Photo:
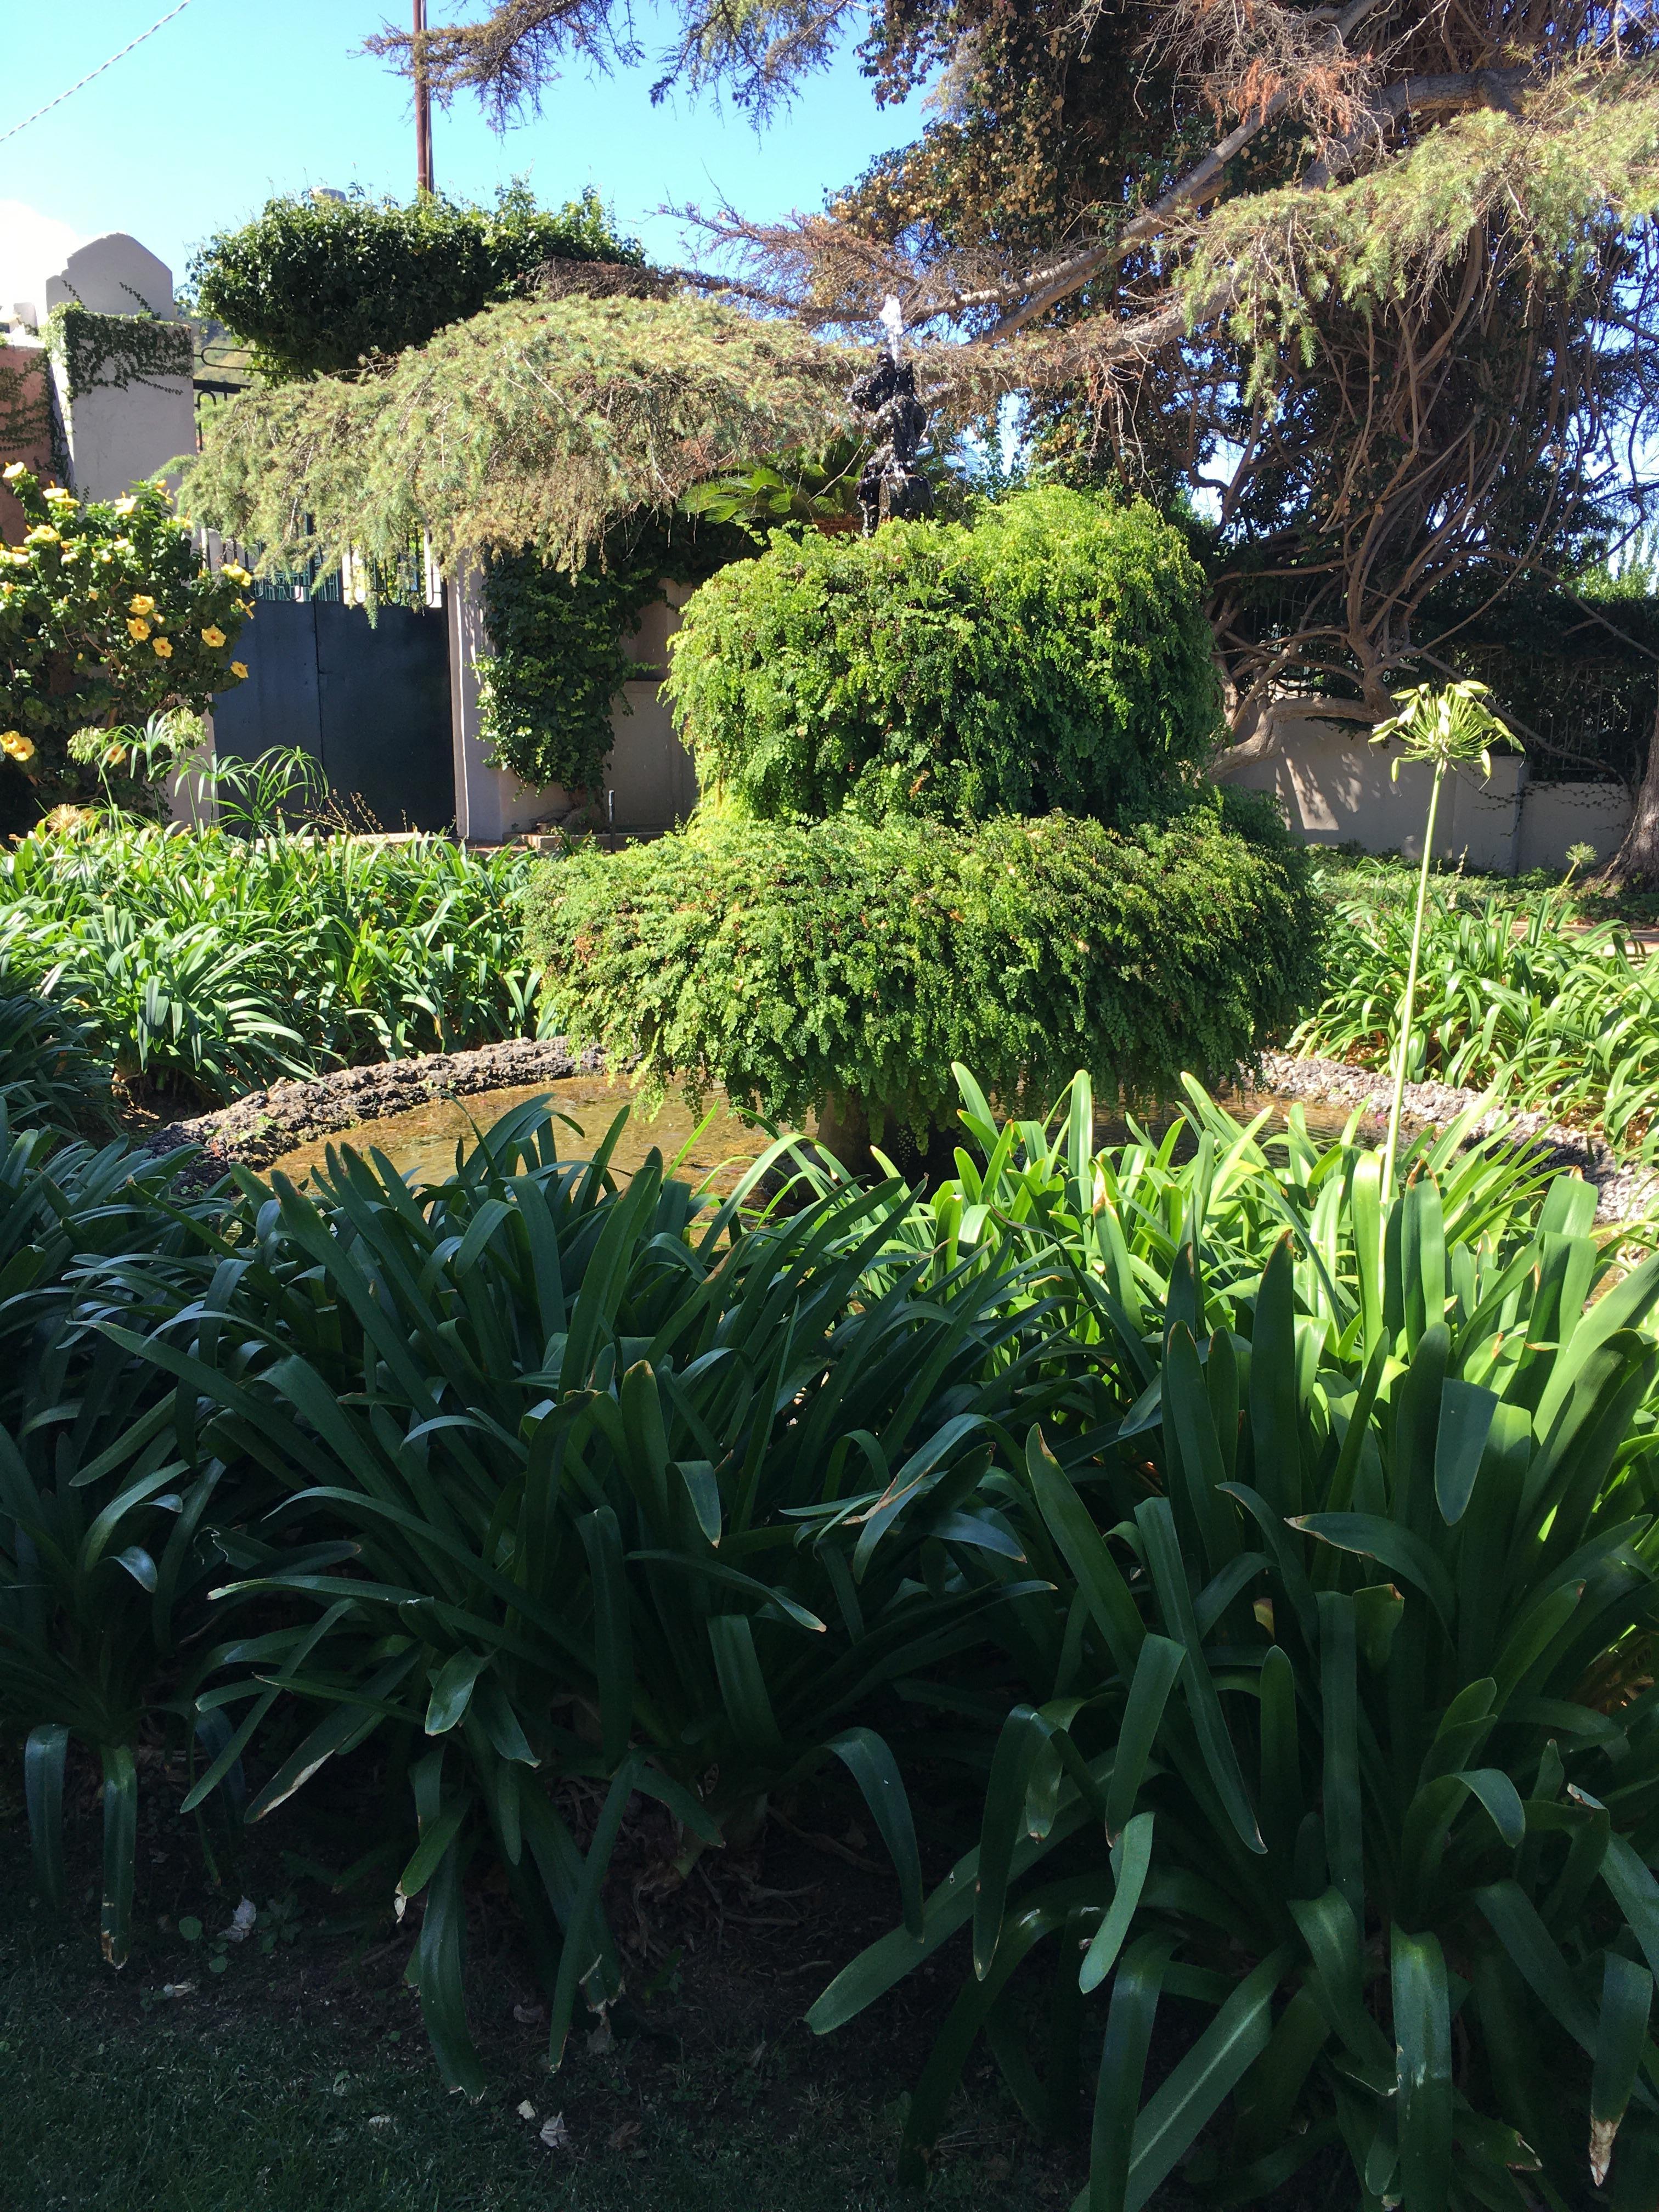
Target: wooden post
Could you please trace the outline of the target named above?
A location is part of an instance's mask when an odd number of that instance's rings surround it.
[[[427,75],[424,40],[427,27],[425,0],[413,0],[413,70],[417,158],[417,190],[423,194],[430,194],[434,190],[430,95]]]

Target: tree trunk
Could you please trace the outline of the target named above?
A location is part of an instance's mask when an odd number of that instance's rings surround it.
[[[1613,891],[1659,885],[1659,712],[1657,708],[1643,779],[1636,794],[1632,817],[1623,842],[1610,861],[1590,879],[1605,889]]]

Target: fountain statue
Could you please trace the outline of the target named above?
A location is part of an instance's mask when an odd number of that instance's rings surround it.
[[[885,348],[876,366],[854,382],[848,398],[865,433],[876,441],[856,489],[867,537],[883,522],[893,519],[917,519],[933,513],[932,488],[915,465],[918,448],[928,424],[928,410],[916,394],[914,366],[901,360],[902,312],[897,298],[889,295],[878,317],[887,334]]]

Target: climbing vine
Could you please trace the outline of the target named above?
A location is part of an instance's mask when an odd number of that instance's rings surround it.
[[[530,549],[493,557],[483,570],[483,611],[493,653],[478,662],[483,726],[492,761],[533,787],[557,785],[575,794],[596,787],[615,738],[611,716],[627,682],[647,672],[625,648],[646,609],[660,596],[664,581],[693,582],[756,549],[740,529],[651,514],[614,529],[601,549],[574,570],[557,568]]]
[[[185,322],[165,321],[146,314],[125,315],[98,313],[74,301],[54,307],[45,325],[48,343],[61,368],[64,389],[70,402],[97,388],[126,389],[131,385],[192,377],[194,363],[192,327]]]
[[[32,351],[19,366],[0,361],[0,453],[30,449],[50,440],[52,425],[50,389],[45,372],[45,356]]]

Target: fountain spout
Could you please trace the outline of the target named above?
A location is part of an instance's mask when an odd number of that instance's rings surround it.
[[[929,412],[916,394],[914,366],[901,360],[902,313],[899,300],[889,294],[878,316],[887,337],[884,350],[873,367],[852,385],[848,399],[861,428],[876,443],[860,477],[857,495],[864,520],[864,534],[869,537],[884,520],[923,517],[933,513],[932,489],[916,465],[918,448],[928,425]]]

